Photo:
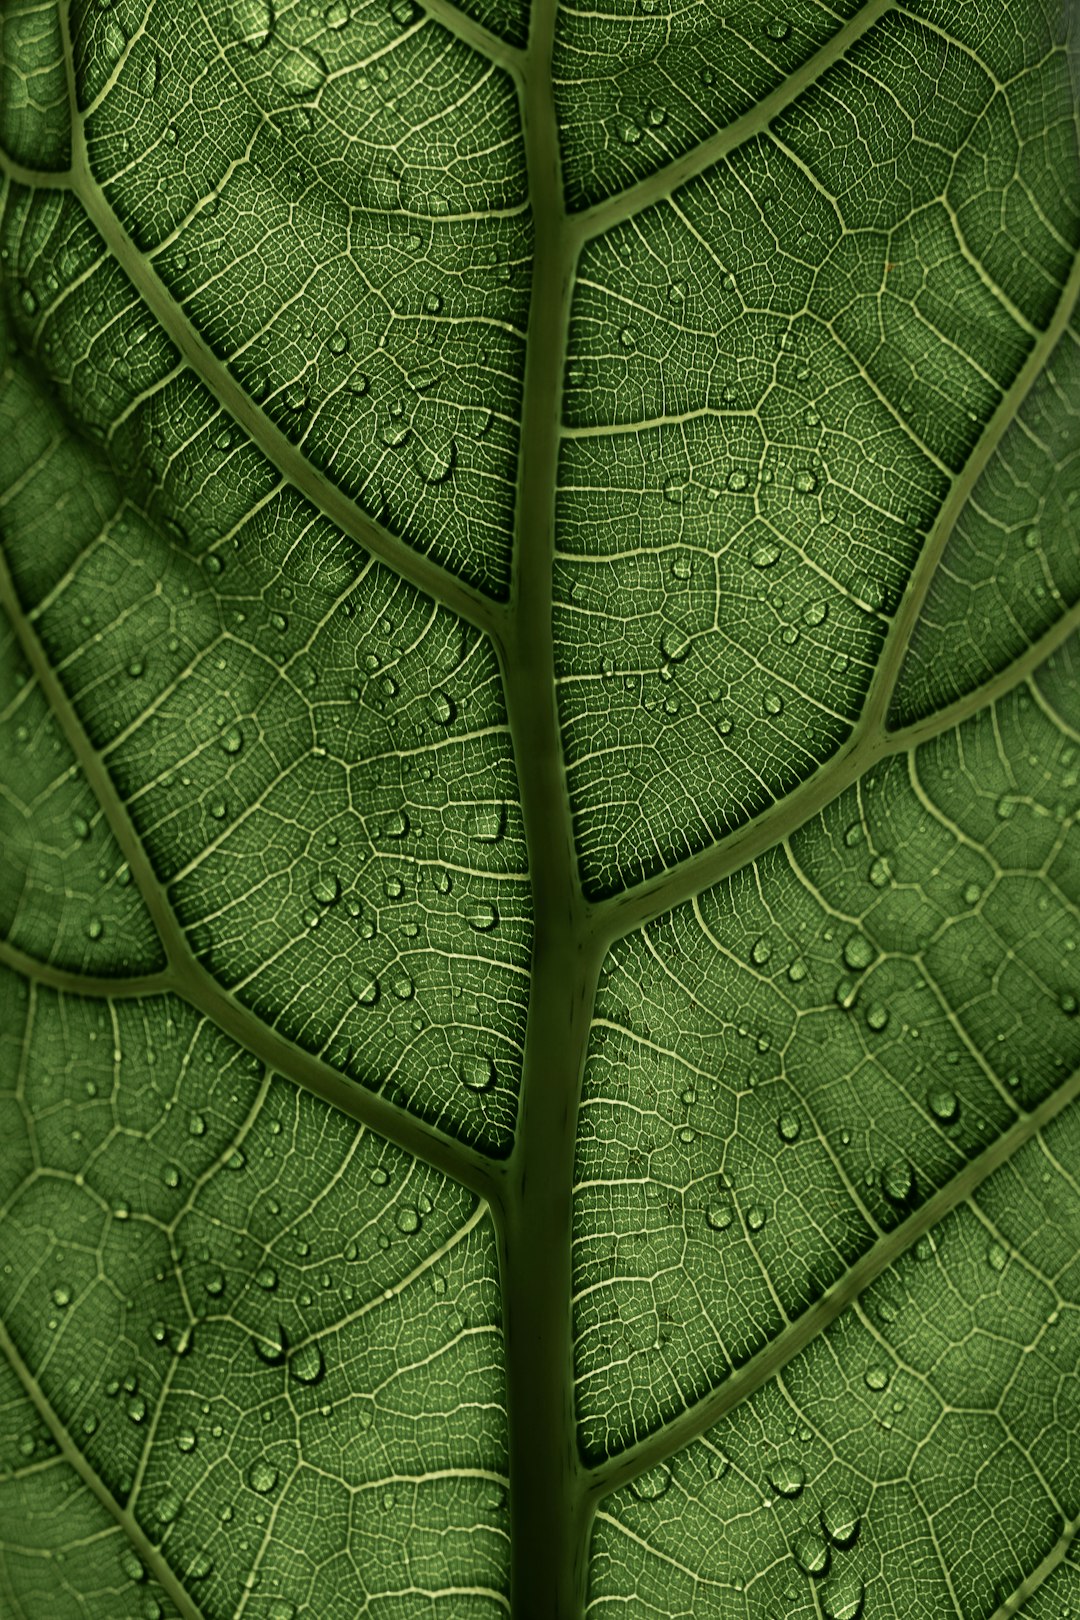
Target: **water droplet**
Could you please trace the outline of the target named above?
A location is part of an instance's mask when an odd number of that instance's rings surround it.
[[[257,1356],[268,1365],[276,1366],[284,1362],[288,1349],[288,1341],[286,1331],[280,1323],[266,1326],[261,1332],[252,1335],[252,1343]]]
[[[456,439],[451,438],[433,446],[417,438],[412,453],[412,464],[422,482],[430,486],[436,486],[447,482],[454,472],[458,455]]]
[[[828,1546],[822,1537],[812,1530],[804,1529],[797,1534],[792,1545],[792,1551],[796,1564],[804,1573],[816,1577],[823,1575],[828,1567],[830,1555]]]
[[[746,471],[735,469],[728,474],[726,480],[726,488],[733,492],[742,492],[747,488],[749,481]]]
[[[408,814],[402,810],[391,814],[387,817],[383,825],[383,833],[385,837],[397,840],[406,837],[409,833],[411,824]]]
[[[477,806],[470,814],[468,826],[469,835],[474,841],[490,844],[498,843],[505,834],[507,811],[505,803]]]
[[[278,1481],[278,1470],[265,1458],[261,1458],[250,1464],[245,1476],[248,1484],[256,1493],[266,1495],[273,1491]]]
[[[992,1269],[999,1273],[1004,1272],[1008,1259],[1007,1252],[1003,1246],[996,1242],[992,1242],[987,1249],[987,1260]]]
[[[926,1101],[929,1110],[933,1116],[943,1123],[948,1124],[955,1123],[959,1116],[960,1104],[956,1093],[948,1088],[940,1085],[933,1085],[927,1093]]]
[[[767,1220],[767,1213],[764,1207],[759,1205],[751,1205],[746,1211],[746,1223],[749,1230],[756,1233],[762,1230]]]
[[[1065,1016],[1070,1017],[1076,1016],[1080,1005],[1075,994],[1066,990],[1059,995],[1059,1007]]]
[[[338,31],[344,28],[352,18],[349,7],[344,0],[334,0],[324,11],[323,20],[325,25],[329,30]]]
[[[865,1583],[855,1571],[845,1570],[832,1575],[823,1583],[820,1594],[822,1611],[827,1620],[857,1620],[862,1613],[865,1596]]]
[[[182,1503],[178,1493],[173,1490],[167,1490],[158,1501],[156,1509],[156,1517],[161,1524],[170,1524],[178,1518],[182,1507]]]
[[[671,1469],[665,1464],[660,1464],[644,1472],[631,1482],[630,1487],[632,1494],[640,1501],[653,1501],[664,1495],[671,1483]]]
[[[791,23],[786,17],[774,16],[765,23],[765,32],[768,38],[775,41],[782,42],[788,38],[791,30]]]
[[[404,1234],[412,1234],[419,1231],[422,1223],[420,1215],[416,1208],[409,1206],[404,1206],[397,1214],[395,1222],[397,1229]]]
[[[278,85],[288,94],[299,97],[312,95],[322,87],[327,75],[326,64],[317,52],[304,48],[292,47],[274,64],[273,76]]]
[[[398,1001],[407,1001],[412,999],[415,994],[415,982],[409,974],[403,971],[398,971],[391,980],[391,992]]]
[[[840,1494],[827,1499],[821,1508],[821,1522],[826,1535],[833,1544],[842,1548],[850,1547],[858,1537],[861,1526],[861,1516],[851,1498]]]
[[[879,1392],[887,1388],[889,1381],[889,1370],[883,1366],[876,1365],[868,1368],[864,1374],[864,1382],[871,1391]]]
[[[778,1132],[780,1137],[784,1142],[791,1143],[797,1140],[801,1132],[801,1121],[795,1113],[784,1113],[779,1116],[777,1123]]]
[[[494,1084],[496,1077],[496,1066],[493,1058],[474,1054],[470,1054],[463,1058],[458,1065],[458,1073],[461,1084],[471,1091],[482,1092],[489,1090]]]
[[[199,1549],[191,1557],[186,1567],[186,1577],[191,1580],[203,1580],[213,1571],[213,1562],[209,1555],[203,1550]]]
[[[623,117],[619,119],[616,124],[617,137],[623,145],[634,145],[640,142],[642,135],[641,127],[631,119]]]
[[[234,725],[227,728],[221,733],[219,740],[220,747],[226,754],[235,755],[239,753],[243,746],[243,736],[239,727]]]
[[[445,725],[452,724],[457,714],[457,705],[454,699],[444,689],[434,689],[430,695],[429,700],[429,706],[433,717],[438,724]]]
[[[776,717],[783,712],[783,698],[778,692],[772,691],[765,694],[762,701],[763,712],[767,715]]]
[[[762,935],[754,944],[751,949],[751,961],[758,966],[763,966],[769,961],[772,953],[771,945],[766,937]]]
[[[782,1458],[777,1461],[768,1473],[768,1481],[773,1490],[785,1498],[794,1498],[800,1495],[804,1488],[806,1477],[804,1468],[797,1461]]]
[[[273,32],[274,16],[269,0],[235,0],[228,13],[234,33],[250,50],[254,51],[264,47]]]
[[[320,1346],[315,1341],[309,1341],[297,1349],[288,1360],[289,1371],[292,1377],[303,1384],[314,1385],[321,1381],[325,1373],[325,1363]]]
[[[875,1002],[867,1010],[865,1014],[865,1021],[868,1028],[875,1033],[880,1033],[885,1029],[889,1021],[889,1013],[887,1008],[881,1004]]]
[[[843,947],[843,961],[848,968],[856,972],[865,971],[875,961],[877,953],[870,941],[862,933],[855,933],[848,938]]]
[[[796,472],[794,479],[794,487],[799,493],[809,494],[815,492],[818,486],[818,480],[816,474],[808,469],[802,469]]]
[[[682,628],[674,626],[667,626],[662,633],[660,647],[662,656],[668,663],[678,663],[686,660],[691,648],[691,638]]]
[[[706,1210],[706,1222],[710,1229],[717,1231],[727,1230],[732,1224],[733,1218],[732,1205],[727,1202],[717,1202],[709,1205]]]
[[[763,570],[772,567],[780,557],[780,546],[774,542],[763,542],[754,545],[750,552],[750,561],[753,567]]]
[[[96,941],[100,939],[104,932],[104,925],[101,919],[97,917],[92,917],[87,924],[86,932],[88,937],[91,941]]]
[[[185,1428],[177,1432],[176,1439],[177,1449],[183,1453],[189,1453],[197,1447],[197,1434],[191,1428]]]
[[[871,864],[868,874],[869,881],[872,886],[879,889],[887,887],[891,880],[892,873],[889,858],[885,856],[878,856]]]
[[[819,626],[828,618],[829,606],[825,600],[818,600],[808,604],[803,611],[803,620],[806,625],[813,627]]]
[[[493,930],[499,922],[499,913],[495,905],[489,902],[479,902],[473,908],[468,915],[467,919],[470,927],[477,932],[488,932]]]
[[[390,16],[402,27],[407,27],[411,25],[416,15],[416,8],[413,0],[392,0],[390,7]]]
[[[308,888],[312,899],[322,906],[329,907],[336,903],[340,896],[341,890],[339,878],[334,872],[317,874]]]
[[[899,1207],[906,1205],[914,1195],[915,1187],[915,1176],[913,1167],[907,1159],[897,1158],[885,1165],[880,1172],[880,1184],[882,1192],[889,1201]]]
[[[667,478],[662,487],[662,493],[664,501],[673,505],[682,505],[685,487],[681,481],[671,478]]]

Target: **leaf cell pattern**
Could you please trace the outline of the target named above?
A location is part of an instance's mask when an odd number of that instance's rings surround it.
[[[4,1620],[600,1620],[942,1620],[1056,1620],[1080,1605],[1080,1142],[1080,482],[1080,72],[1073,0],[796,0],[693,7],[682,0],[240,0],[10,0],[0,11],[0,1558]]]

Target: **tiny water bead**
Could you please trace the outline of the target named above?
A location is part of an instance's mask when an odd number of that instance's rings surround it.
[[[264,1495],[271,1493],[277,1485],[279,1476],[278,1470],[264,1457],[256,1460],[248,1467],[245,1477],[247,1483],[254,1492]]]
[[[470,1054],[462,1059],[458,1066],[458,1075],[462,1085],[468,1090],[478,1093],[490,1090],[495,1083],[496,1075],[496,1065],[492,1058],[474,1054]]]
[[[889,1202],[898,1207],[906,1206],[913,1197],[915,1190],[915,1175],[913,1167],[907,1159],[897,1158],[888,1162],[880,1172],[880,1184],[882,1192]]]
[[[312,1385],[319,1383],[325,1375],[325,1363],[321,1347],[314,1341],[309,1341],[294,1352],[289,1360],[289,1374],[301,1384]]]
[[[790,1499],[799,1496],[804,1488],[806,1480],[805,1469],[797,1461],[781,1458],[770,1469],[767,1476],[769,1485],[779,1496]]]
[[[843,948],[843,959],[846,966],[852,971],[861,972],[869,968],[875,960],[877,954],[871,942],[862,933],[854,933],[846,941]]]
[[[706,1222],[709,1228],[715,1231],[726,1231],[733,1223],[733,1213],[731,1203],[717,1203],[709,1204],[706,1210]]]
[[[672,1476],[670,1468],[664,1464],[660,1464],[644,1472],[631,1482],[630,1491],[639,1501],[653,1501],[664,1495],[670,1487]]]
[[[821,1510],[822,1527],[829,1541],[837,1547],[846,1548],[852,1546],[858,1537],[861,1526],[861,1516],[852,1499],[846,1495],[830,1496],[823,1504]]]
[[[958,1120],[960,1112],[960,1102],[956,1093],[947,1087],[940,1085],[934,1085],[927,1092],[926,1101],[929,1112],[939,1121],[944,1124],[953,1124]]]
[[[780,1139],[786,1143],[793,1143],[798,1139],[801,1133],[801,1121],[797,1114],[791,1113],[783,1113],[778,1117],[777,1128]]]
[[[864,1379],[867,1388],[875,1392],[879,1392],[887,1388],[889,1381],[889,1373],[886,1367],[878,1365],[874,1365],[865,1370]]]
[[[804,1529],[797,1534],[792,1544],[792,1554],[796,1564],[803,1573],[815,1577],[824,1575],[829,1565],[830,1557],[829,1548],[824,1538],[812,1530]]]

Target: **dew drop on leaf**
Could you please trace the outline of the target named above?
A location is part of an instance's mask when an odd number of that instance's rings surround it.
[[[399,1210],[395,1220],[395,1224],[398,1230],[404,1234],[412,1234],[420,1230],[421,1224],[421,1218],[417,1208],[410,1206],[405,1206]]]
[[[799,1463],[791,1459],[780,1458],[770,1469],[767,1476],[770,1487],[781,1496],[787,1498],[796,1498],[803,1490],[806,1478],[805,1469]]]
[[[881,1190],[890,1203],[898,1207],[903,1207],[912,1199],[915,1189],[915,1176],[913,1167],[907,1159],[897,1158],[888,1162],[882,1169],[880,1175]]]
[[[843,962],[851,970],[857,972],[865,971],[874,962],[877,953],[869,940],[862,933],[855,933],[846,940],[843,949]]]
[[[706,1208],[706,1223],[713,1231],[725,1231],[732,1225],[733,1215],[731,1205],[727,1203],[713,1203]]]
[[[844,1548],[850,1547],[857,1539],[861,1526],[861,1516],[850,1497],[839,1495],[826,1499],[821,1508],[821,1521],[825,1534],[834,1545]]]
[[[797,1534],[792,1544],[792,1553],[797,1566],[806,1574],[816,1577],[823,1575],[828,1567],[829,1561],[829,1548],[824,1539],[813,1530],[805,1529]]]
[[[492,1058],[474,1054],[470,1054],[462,1059],[458,1066],[458,1074],[462,1085],[467,1089],[474,1092],[485,1092],[493,1087],[496,1076],[496,1065]]]
[[[956,1093],[945,1086],[935,1085],[928,1090],[926,1100],[929,1111],[936,1119],[946,1124],[955,1123],[959,1116],[960,1104]]]
[[[288,1364],[290,1376],[302,1384],[311,1385],[319,1383],[325,1374],[325,1365],[321,1347],[314,1341],[308,1341],[292,1353]]]
[[[867,1369],[864,1374],[864,1381],[868,1389],[877,1392],[884,1390],[889,1384],[889,1373],[886,1367],[875,1365]]]
[[[236,37],[252,51],[259,50],[268,43],[274,26],[274,14],[269,0],[235,0],[227,14]]]
[[[799,1138],[801,1131],[801,1122],[797,1114],[791,1113],[784,1113],[779,1116],[777,1123],[778,1132],[781,1139],[787,1143],[792,1143]]]
[[[268,1365],[274,1366],[282,1364],[287,1356],[288,1344],[286,1332],[282,1324],[273,1324],[252,1335],[252,1344],[258,1358]]]
[[[470,927],[477,932],[490,932],[496,927],[499,921],[499,913],[495,905],[489,902],[478,902],[468,914],[467,919]]]
[[[248,1466],[245,1477],[247,1483],[252,1490],[259,1494],[265,1495],[271,1493],[276,1487],[278,1480],[278,1470],[264,1457],[258,1459]]]
[[[842,1571],[830,1576],[823,1584],[821,1591],[822,1612],[826,1620],[858,1620],[862,1614],[865,1596],[865,1582],[855,1571]]]
[[[653,1501],[663,1496],[670,1486],[672,1477],[670,1468],[665,1464],[660,1464],[644,1472],[631,1482],[630,1487],[631,1492],[639,1501]]]

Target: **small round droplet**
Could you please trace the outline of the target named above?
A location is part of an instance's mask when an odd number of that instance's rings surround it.
[[[792,1554],[799,1569],[810,1576],[819,1577],[823,1575],[828,1567],[830,1555],[828,1545],[822,1537],[812,1530],[804,1529],[797,1534],[792,1545]]]
[[[801,1121],[798,1115],[791,1113],[784,1113],[779,1116],[777,1123],[778,1133],[782,1141],[789,1143],[795,1142],[799,1138],[801,1131]]]
[[[413,1234],[420,1230],[421,1224],[421,1217],[417,1209],[411,1206],[405,1206],[398,1211],[395,1222],[397,1229],[404,1234]]]
[[[806,494],[814,493],[818,486],[818,480],[816,474],[808,469],[802,469],[796,472],[794,480],[794,487],[798,492]]]
[[[499,913],[495,905],[489,902],[479,902],[470,912],[467,919],[470,927],[477,932],[490,932],[496,927],[499,921]]]
[[[224,752],[229,755],[237,755],[243,747],[243,736],[239,726],[230,726],[223,731],[219,739],[219,745]]]
[[[278,1470],[265,1458],[260,1458],[250,1465],[246,1474],[246,1479],[250,1488],[259,1494],[265,1495],[271,1493],[277,1485],[278,1479]]]
[[[787,39],[791,30],[791,24],[787,18],[780,16],[773,16],[766,22],[765,31],[768,38],[777,42],[781,42]]]
[[[284,1362],[288,1349],[287,1333],[280,1323],[268,1326],[259,1333],[253,1334],[252,1339],[253,1347],[259,1359],[268,1365],[275,1366]]]
[[[959,1117],[960,1103],[956,1093],[945,1086],[935,1085],[928,1090],[926,1101],[929,1111],[938,1120],[945,1124],[954,1124]]]
[[[830,1542],[841,1548],[850,1547],[858,1537],[861,1526],[861,1516],[851,1498],[843,1495],[827,1498],[822,1506],[821,1513],[822,1526]]]
[[[340,881],[335,873],[320,873],[312,881],[310,885],[310,892],[312,899],[322,906],[331,906],[339,899],[341,891]]]
[[[374,1006],[378,1001],[380,993],[380,986],[378,978],[370,974],[361,972],[353,976],[349,982],[349,990],[355,1001],[359,1004],[366,1007]]]
[[[886,1164],[882,1169],[880,1175],[881,1190],[890,1203],[898,1207],[903,1207],[912,1199],[915,1189],[915,1176],[913,1167],[908,1159],[898,1158]]]
[[[750,552],[750,561],[753,567],[762,570],[772,567],[780,557],[780,546],[774,542],[760,542],[753,546]]]
[[[436,689],[431,692],[429,699],[429,705],[432,716],[439,725],[450,725],[457,716],[457,705],[454,699],[444,689]]]
[[[751,1205],[746,1211],[746,1223],[749,1230],[756,1233],[763,1229],[767,1220],[767,1212],[762,1205]]]
[[[316,1342],[310,1341],[296,1349],[290,1358],[288,1363],[290,1375],[300,1383],[311,1385],[319,1383],[325,1374],[325,1364],[321,1348]]]
[[[661,655],[669,663],[678,663],[685,660],[691,650],[691,638],[682,628],[668,625],[663,632],[661,638]]]
[[[773,1490],[784,1498],[796,1498],[803,1490],[806,1478],[805,1469],[797,1461],[782,1458],[775,1463],[768,1473],[768,1481]]]
[[[869,868],[868,877],[871,886],[879,889],[887,887],[891,879],[891,866],[887,856],[879,856],[874,859]]]
[[[458,1074],[462,1085],[472,1092],[485,1092],[493,1086],[496,1078],[496,1067],[493,1058],[474,1054],[470,1054],[462,1059],[458,1066]]]
[[[889,1372],[885,1366],[875,1365],[867,1369],[864,1374],[864,1382],[871,1391],[879,1392],[887,1388],[889,1381]]]
[[[829,606],[825,600],[816,600],[807,605],[803,612],[803,620],[806,625],[812,627],[818,626],[824,622],[828,616]]]
[[[640,1501],[653,1501],[664,1495],[670,1486],[672,1477],[670,1468],[665,1464],[659,1464],[643,1473],[631,1482],[630,1491]]]
[[[783,712],[784,703],[781,694],[772,690],[764,695],[762,703],[764,714],[775,717]]]
[[[862,933],[855,933],[848,938],[843,947],[843,961],[850,970],[857,972],[865,971],[874,962],[877,953],[869,940]]]
[[[865,1584],[861,1576],[850,1570],[843,1570],[831,1575],[823,1584],[820,1592],[822,1612],[827,1620],[858,1620],[862,1614],[865,1597]]]
[[[733,1215],[731,1204],[726,1202],[718,1202],[709,1205],[706,1210],[706,1222],[710,1229],[717,1231],[725,1231],[732,1225]]]

